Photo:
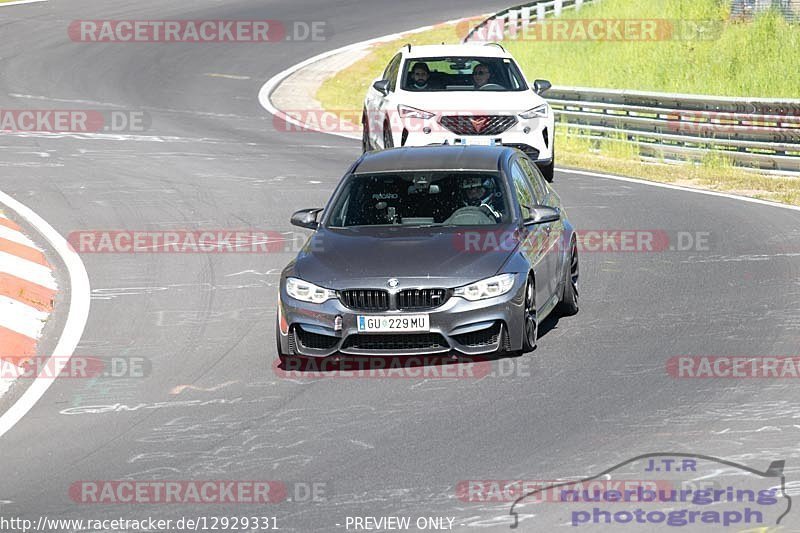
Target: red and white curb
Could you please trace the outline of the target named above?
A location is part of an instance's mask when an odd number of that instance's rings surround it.
[[[53,302],[58,286],[51,266],[41,248],[22,232],[21,227],[4,214],[0,214],[0,369],[0,395],[6,392],[19,372],[19,365],[36,354],[36,346],[45,324],[53,309]],[[83,333],[90,309],[90,284],[85,268],[78,254],[59,233],[34,211],[5,193],[0,192],[0,205],[6,213],[12,212],[46,242],[59,258],[66,270],[58,277],[68,283],[69,293],[63,304],[67,309],[64,326],[52,353],[54,363],[45,365],[56,375],[68,364]],[[6,433],[30,411],[55,380],[48,375],[35,378],[10,408],[0,416],[0,438]]]
[[[21,372],[20,367],[30,358],[36,355],[36,344],[41,335],[44,325],[52,311],[54,298],[58,288],[52,268],[41,249],[25,235],[17,224],[0,212],[0,396],[7,391]]]

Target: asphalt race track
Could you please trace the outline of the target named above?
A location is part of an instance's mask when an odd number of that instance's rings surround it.
[[[148,379],[59,381],[0,442],[0,512],[4,516],[70,518],[221,516],[275,516],[282,531],[344,531],[347,516],[452,516],[454,530],[508,530],[508,503],[465,503],[455,496],[459,480],[551,479],[594,474],[628,458],[650,452],[685,452],[717,456],[765,470],[773,460],[786,460],[786,483],[800,480],[798,464],[797,385],[793,380],[674,379],[665,372],[668,358],[679,355],[798,355],[800,332],[800,212],[725,198],[559,171],[554,182],[576,227],[587,230],[649,230],[707,236],[706,249],[582,253],[581,313],[543,325],[538,350],[517,360],[492,362],[496,374],[479,379],[283,379],[273,371],[277,275],[294,254],[84,254],[92,288],[92,310],[77,355],[141,357],[153,364]],[[0,108],[129,110],[146,112],[152,123],[147,131],[129,135],[0,135],[0,189],[34,209],[64,236],[75,230],[249,228],[294,233],[288,217],[299,208],[323,206],[337,181],[360,152],[359,142],[323,134],[279,132],[256,98],[264,81],[295,63],[335,47],[444,20],[506,7],[507,0],[422,0],[122,1],[55,1],[0,9]],[[326,41],[265,44],[142,44],[70,42],[66,27],[75,19],[261,19],[325,21],[332,33]],[[70,496],[70,487],[81,480],[283,480],[289,483],[323,483],[327,497],[322,502],[286,501],[265,507],[241,504],[78,504]],[[797,527],[800,514],[791,513],[785,524]]]

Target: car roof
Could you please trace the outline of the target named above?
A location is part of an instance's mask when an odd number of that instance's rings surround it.
[[[443,57],[458,56],[497,57],[512,57],[508,53],[499,46],[484,44],[473,44],[445,45],[431,45],[411,46],[410,53],[407,47],[403,47],[402,50],[407,58]]]
[[[366,153],[352,172],[356,174],[367,174],[383,172],[414,171],[428,170],[439,171],[459,170],[482,171],[498,171],[502,160],[510,155],[515,149],[501,146],[460,146],[437,145],[433,146],[398,148]]]

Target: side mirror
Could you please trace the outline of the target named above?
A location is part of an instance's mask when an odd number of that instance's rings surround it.
[[[379,92],[384,96],[387,96],[389,92],[389,84],[390,84],[389,80],[380,80],[373,83],[373,88]]]
[[[295,212],[291,217],[290,221],[292,225],[314,230],[318,229],[319,225],[316,219],[317,215],[323,209],[319,208],[315,208],[313,209],[305,209]]]
[[[552,87],[552,84],[548,80],[538,79],[534,81],[534,90],[537,94],[541,95]]]
[[[558,221],[561,217],[561,213],[558,209],[546,206],[535,206],[530,208],[530,217],[526,218],[524,222],[525,225],[532,225],[541,224]]]

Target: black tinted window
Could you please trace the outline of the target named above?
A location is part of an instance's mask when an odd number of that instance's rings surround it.
[[[412,226],[453,225],[490,225],[508,222],[512,218],[500,176],[492,173],[468,172],[402,172],[400,173],[350,176],[346,185],[334,201],[328,227],[339,227],[395,225]]]
[[[487,91],[520,91],[527,90],[527,86],[521,73],[515,63],[510,58],[470,56],[466,57],[443,57],[411,58],[406,61],[402,70],[402,89],[412,91],[474,91],[478,90]],[[427,83],[422,86],[414,84],[413,75],[413,70],[423,66],[429,71]]]
[[[511,167],[511,173],[517,199],[521,209],[523,220],[530,217],[530,208],[538,204],[530,187],[526,176],[518,161],[515,161]]]

